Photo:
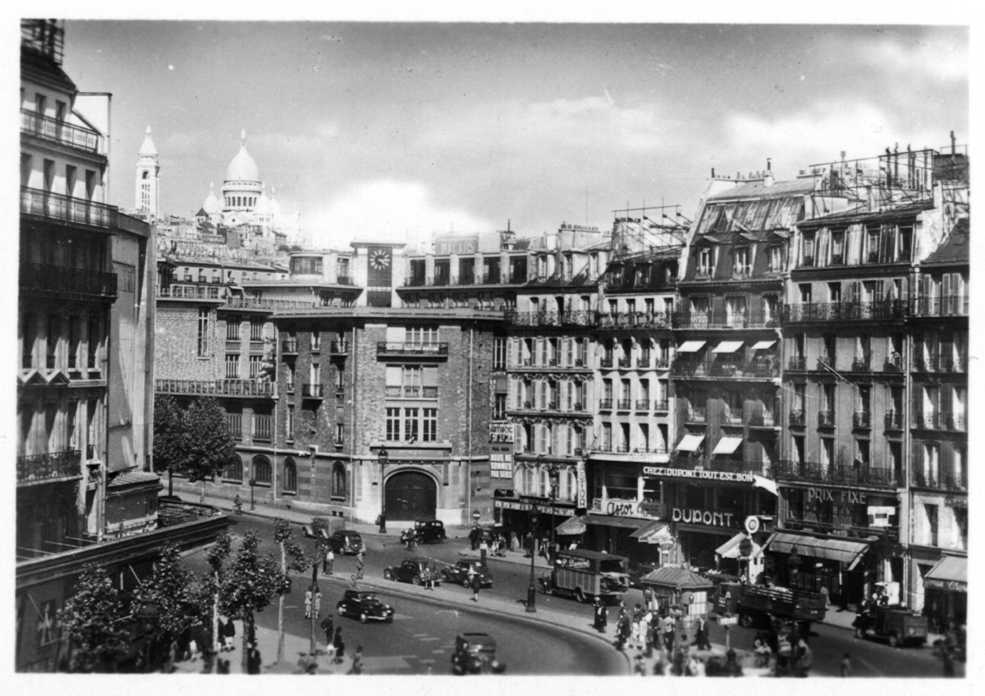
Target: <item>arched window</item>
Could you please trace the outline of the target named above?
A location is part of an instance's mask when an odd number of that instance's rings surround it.
[[[297,493],[297,469],[295,463],[292,458],[289,457],[285,459],[283,466],[283,490],[287,492]]]
[[[237,456],[223,469],[222,476],[223,480],[242,482],[243,478],[243,466],[242,461]]]
[[[333,498],[346,498],[346,474],[345,465],[340,462],[336,462],[333,467],[332,472],[332,485],[331,494]]]
[[[256,485],[260,485],[267,486],[271,485],[272,479],[272,470],[270,462],[268,458],[261,455],[257,455],[252,459],[253,474],[253,478]]]

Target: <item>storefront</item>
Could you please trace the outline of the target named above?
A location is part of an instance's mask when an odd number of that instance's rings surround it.
[[[771,536],[765,546],[768,553],[767,572],[777,584],[818,592],[824,587],[834,603],[844,606],[861,602],[868,594],[872,577],[868,567],[863,562],[875,537],[868,539],[850,539],[842,537],[826,537],[791,531],[780,531]]]
[[[951,625],[961,625],[967,622],[967,556],[945,555],[927,572],[923,579],[925,597],[924,602],[924,613],[932,623],[936,629],[943,631]]]
[[[511,489],[497,489],[494,493],[494,508],[497,522],[502,525],[507,534],[514,532],[521,538],[531,531],[531,514],[536,506],[538,520],[535,531],[538,537],[550,536],[551,530],[562,522],[574,516],[575,512],[575,503],[553,502],[545,498],[521,496],[514,496]]]

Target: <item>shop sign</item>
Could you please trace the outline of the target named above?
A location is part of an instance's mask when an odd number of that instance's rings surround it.
[[[707,526],[728,527],[733,527],[733,522],[734,514],[730,512],[714,512],[706,510],[696,509],[684,509],[674,507],[672,511],[671,521],[676,522],[682,522],[692,524],[702,524]]]
[[[511,479],[513,476],[513,458],[512,454],[492,453],[490,456],[490,474],[492,478],[500,478]]]
[[[869,526],[873,528],[878,528],[882,527],[886,528],[891,527],[890,518],[896,516],[896,509],[892,506],[868,506],[867,511],[867,515],[869,519]]]
[[[580,509],[587,509],[587,487],[584,461],[580,458],[576,465],[576,485],[577,489],[576,496],[576,507]]]
[[[683,469],[653,466],[643,466],[642,470],[644,477],[658,477],[681,478],[700,479],[727,482],[753,483],[756,479],[752,473],[709,470]]]
[[[750,535],[756,534],[760,528],[760,521],[758,517],[754,515],[750,515],[745,518],[744,523],[744,530]]]
[[[855,505],[853,504],[865,505],[867,501],[866,494],[856,490],[836,490],[827,488],[807,487],[807,502],[810,503],[817,501],[822,502],[838,502],[842,504]],[[838,493],[837,497],[834,493]]]
[[[637,517],[659,519],[659,504],[650,503],[646,501],[636,501],[635,499],[595,498],[592,503],[592,512],[613,516]],[[656,506],[656,514],[653,513]]]
[[[503,422],[495,421],[489,423],[489,432],[490,442],[497,443],[513,443],[514,439],[514,431],[513,424],[509,422]]]

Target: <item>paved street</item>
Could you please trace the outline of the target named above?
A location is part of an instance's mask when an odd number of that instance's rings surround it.
[[[614,651],[606,649],[600,642],[568,633],[562,637],[544,626],[519,625],[515,620],[475,614],[459,605],[437,610],[433,605],[416,599],[396,597],[383,590],[380,595],[398,609],[394,625],[361,625],[357,621],[341,620],[348,650],[361,642],[367,655],[367,664],[377,673],[423,673],[430,664],[436,673],[444,673],[449,656],[448,648],[458,630],[484,630],[496,636],[511,673],[612,673],[624,669]],[[811,638],[816,675],[839,676],[841,655],[851,654],[853,676],[940,676],[941,666],[930,647],[896,649],[874,641],[855,639],[849,630],[836,625],[816,624]],[[425,545],[410,553],[398,543],[399,527],[394,526],[388,535],[362,534],[367,546],[365,577],[385,587],[391,583],[382,580],[382,569],[414,554],[446,562],[455,561],[468,546],[463,538],[453,538],[443,544]],[[515,553],[510,561],[490,557],[489,564],[495,582],[492,588],[481,591],[480,598],[487,597],[517,602],[524,600],[529,582],[529,564],[520,564]],[[576,619],[583,619],[584,628],[590,627],[590,607],[565,598],[537,594],[538,607]],[[322,607],[332,607],[355,569],[354,557],[341,557],[336,560],[334,577],[322,587],[329,587]],[[232,530],[236,534],[252,528],[260,535],[264,549],[274,552],[272,520],[242,515]],[[297,635],[309,635],[301,606],[294,595],[288,601],[288,631]],[[437,601],[465,601],[470,593],[457,585],[443,585],[433,593]],[[751,649],[756,630],[734,627],[730,637],[732,647]],[[725,644],[724,629],[712,622],[710,638],[715,643]],[[276,626],[276,611],[269,610],[260,617],[261,625]],[[643,600],[639,590],[631,590],[624,598],[628,607]],[[534,573],[538,577],[548,571],[540,558]],[[298,578],[294,587],[304,587],[308,578]],[[395,593],[409,586],[392,582]],[[311,541],[299,537],[302,544],[310,545]]]

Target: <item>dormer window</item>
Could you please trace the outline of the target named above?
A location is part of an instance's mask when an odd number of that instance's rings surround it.
[[[833,230],[831,234],[831,254],[830,265],[840,265],[844,264],[844,252],[845,230]]]
[[[697,274],[700,276],[710,276],[712,273],[712,250],[706,247],[698,250],[697,265]]]
[[[768,255],[769,271],[774,272],[783,272],[783,247],[779,245],[769,247]]]
[[[751,276],[750,249],[747,247],[739,247],[734,250],[733,265],[733,276],[743,278]]]
[[[813,232],[810,233],[804,233],[802,238],[801,257],[801,266],[808,267],[814,267],[814,247],[815,237]]]

